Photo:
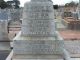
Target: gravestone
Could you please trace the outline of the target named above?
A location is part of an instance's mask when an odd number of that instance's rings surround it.
[[[20,10],[18,9],[14,9],[10,11],[11,19],[11,20],[16,21],[16,20],[20,20]]]
[[[45,59],[45,60],[47,59],[56,60],[60,59],[63,60],[64,57],[67,60],[69,59],[69,57],[67,53],[65,53],[64,44],[63,40],[60,36],[58,32],[56,31],[54,19],[53,4],[51,0],[31,0],[31,2],[26,3],[24,7],[23,13],[22,28],[21,32],[14,38],[13,53],[13,58],[11,59],[16,60],[21,60],[19,59],[24,60],[32,59],[36,60],[39,59],[41,60]]]
[[[7,10],[4,9],[3,11],[1,8],[0,13],[0,54],[2,54],[2,56],[0,56],[1,59],[0,60],[2,60],[4,58],[5,59],[8,55],[10,52],[10,41],[8,35],[8,28],[7,30],[8,26],[8,17]],[[3,57],[3,55],[4,55],[4,56]]]
[[[9,11],[5,10],[0,10],[0,20],[8,20],[8,13],[7,12]]]
[[[20,9],[9,9],[8,11],[9,11],[8,13],[9,17],[8,15],[9,23],[8,21],[9,27],[17,27],[21,25],[21,19],[20,21],[21,13]]]
[[[8,34],[8,17],[7,10],[0,10],[0,41],[3,40],[1,41],[6,41],[4,40],[9,41]]]
[[[64,12],[63,15],[63,17],[72,17],[73,16],[72,12]]]

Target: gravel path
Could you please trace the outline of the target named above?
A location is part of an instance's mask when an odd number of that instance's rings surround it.
[[[76,40],[74,41],[66,41],[64,42],[65,46],[65,47],[69,52],[69,53],[73,55],[76,54],[77,56],[77,53],[80,58],[79,54],[80,56],[80,40]]]

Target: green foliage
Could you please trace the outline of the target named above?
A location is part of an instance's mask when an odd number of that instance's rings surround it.
[[[13,1],[7,1],[8,7],[8,8],[12,8]]]
[[[66,2],[65,7],[69,7],[70,6],[71,7],[79,5],[75,2],[73,1],[69,3],[67,3]]]
[[[19,0],[13,0],[13,2],[15,3],[14,7],[15,5],[15,9],[19,8],[20,2]]]
[[[0,3],[0,7],[1,9],[5,9],[8,5],[7,4],[4,0],[1,0]]]
[[[5,0],[0,0],[0,2],[4,1]]]
[[[9,8],[13,8],[14,6],[15,9],[19,8],[20,2],[19,0],[14,0],[10,1],[7,1],[8,7]]]

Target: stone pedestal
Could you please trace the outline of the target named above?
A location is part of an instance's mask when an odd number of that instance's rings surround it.
[[[8,37],[7,25],[7,21],[0,21],[0,60],[5,60],[9,54],[11,49],[10,48],[10,41]]]
[[[26,3],[24,7],[23,19],[22,24],[22,29],[20,33],[14,38],[13,54],[13,60],[30,60],[28,59],[33,60],[33,59],[36,60],[47,60],[45,59],[50,60],[59,60],[57,59],[61,60],[59,59],[63,60],[64,58],[67,60],[70,58],[66,58],[68,59],[65,58],[68,57],[68,56],[69,55],[63,52],[65,52],[63,39],[60,36],[58,32],[56,32],[54,19],[53,8],[53,4],[51,0],[31,0],[31,2]]]
[[[14,40],[14,46],[15,46],[13,50],[14,52],[14,54],[18,54],[19,55],[23,54],[27,55],[25,54],[30,55],[45,55],[58,54],[63,54],[62,50],[64,47],[63,43],[64,45],[64,43],[62,39],[60,40],[57,39],[60,38],[56,36],[52,37],[22,37],[21,34],[21,32],[18,37],[14,38],[18,40]]]
[[[6,21],[0,21],[0,41],[5,42],[9,42],[10,41],[8,37],[8,22]]]
[[[8,21],[8,16],[7,12],[9,12],[5,9],[0,9],[0,60],[5,60],[10,52],[10,41],[8,37],[8,29],[7,31],[8,24],[7,19]]]
[[[21,31],[14,39],[14,47],[13,52],[14,52],[13,56],[13,60],[21,60],[19,59],[23,60],[34,59],[35,60],[39,59],[42,60],[47,59],[51,59],[52,60],[53,59],[58,60],[59,59],[63,60],[64,59],[63,54],[64,56],[63,48],[64,50],[64,45],[63,38],[62,40],[58,34],[58,32],[56,32],[56,36],[50,37],[27,37],[21,36]]]

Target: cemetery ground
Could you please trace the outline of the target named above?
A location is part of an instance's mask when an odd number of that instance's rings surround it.
[[[71,57],[75,59],[71,59],[73,60],[80,60],[80,31],[74,30],[70,30],[66,29],[66,28],[62,23],[60,18],[56,20],[57,24],[57,30],[59,30],[60,35],[63,37],[64,41],[65,48],[69,51]]]

